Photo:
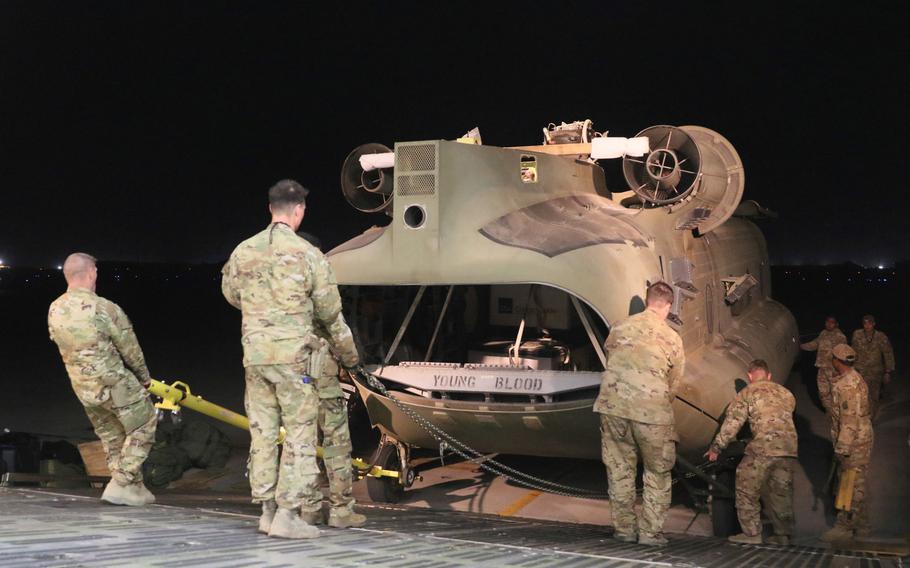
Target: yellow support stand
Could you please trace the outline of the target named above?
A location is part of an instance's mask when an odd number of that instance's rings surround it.
[[[842,472],[839,484],[838,491],[835,503],[835,508],[847,512],[851,511],[854,491],[856,472],[856,468],[851,468]]]
[[[153,379],[147,390],[153,395],[160,397],[163,401],[156,403],[155,407],[164,410],[177,411],[182,407],[188,408],[236,427],[249,431],[249,421],[247,417],[205,400],[200,396],[192,394],[189,385],[178,380],[170,385]],[[372,466],[358,458],[352,458],[352,463],[362,476],[367,475],[375,477],[388,477],[399,478],[399,472],[383,469],[377,466]],[[282,427],[277,444],[283,443],[286,433]],[[323,447],[317,447],[317,458],[323,458]]]

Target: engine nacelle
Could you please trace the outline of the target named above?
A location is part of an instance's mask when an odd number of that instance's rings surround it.
[[[343,195],[350,205],[360,211],[370,213],[386,210],[392,203],[394,184],[391,168],[381,168],[365,169],[362,164],[361,157],[370,154],[387,154],[391,152],[389,148],[381,144],[375,143],[369,143],[357,147],[348,155],[343,164],[341,175],[341,184]]]
[[[646,207],[667,207],[680,214],[675,227],[681,230],[693,230],[702,235],[718,227],[734,213],[741,200],[744,188],[744,173],[741,159],[730,142],[713,130],[696,126],[677,127],[662,125],[648,128],[637,134],[649,138],[650,153],[642,157],[626,156],[623,161],[623,170],[627,183]]]

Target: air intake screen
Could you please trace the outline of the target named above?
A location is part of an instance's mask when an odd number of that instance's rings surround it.
[[[438,163],[437,152],[438,148],[437,143],[408,143],[396,145],[395,178],[395,194],[401,196],[431,196],[436,194]]]
[[[431,171],[436,169],[436,146],[433,144],[422,145],[406,146],[400,148],[396,157],[395,170],[400,173],[404,172]]]
[[[431,174],[417,174],[415,175],[409,175],[399,176],[397,180],[398,185],[396,187],[398,195],[406,196],[409,195],[432,195],[435,190],[435,175]]]

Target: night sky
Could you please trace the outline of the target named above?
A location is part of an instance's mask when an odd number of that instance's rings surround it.
[[[304,226],[331,247],[384,219],[351,210],[341,196],[338,180],[343,157],[358,144],[457,137],[477,125],[488,145],[538,144],[546,123],[592,118],[597,129],[628,137],[653,124],[699,124],[719,131],[737,147],[746,168],[746,196],[781,213],[779,221],[764,226],[775,263],[890,263],[910,257],[910,213],[904,169],[910,135],[907,102],[909,35],[892,8],[868,4],[782,3],[774,9],[752,2],[737,11],[730,3],[597,3],[401,2],[235,3],[40,2],[0,0],[0,259],[12,265],[57,265],[72,250],[85,250],[104,260],[214,262],[225,259],[235,244],[267,224],[265,191],[276,180],[291,176],[312,189]],[[623,191],[618,160],[604,163],[614,190]]]

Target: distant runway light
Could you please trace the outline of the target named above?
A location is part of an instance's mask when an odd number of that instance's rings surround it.
[[[63,269],[62,265],[58,265],[57,268],[57,270],[61,270]]]
[[[881,270],[885,269],[884,268],[884,266],[882,265],[878,265],[878,269]]]

